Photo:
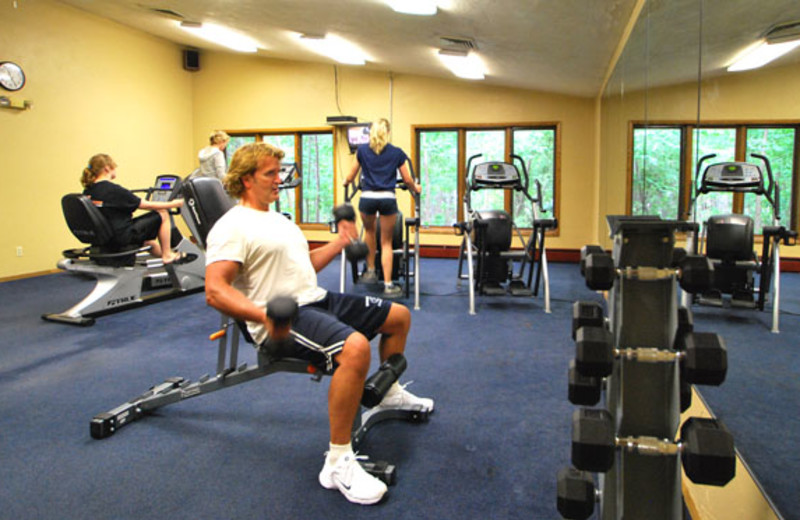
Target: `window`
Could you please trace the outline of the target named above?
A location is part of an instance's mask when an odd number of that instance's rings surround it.
[[[458,174],[458,131],[437,131],[419,132],[418,160],[420,180],[423,188],[420,211],[423,217],[422,226],[448,226],[457,221],[460,210],[461,200],[458,195],[460,191],[459,184],[464,182]]]
[[[769,159],[779,194],[780,223],[792,229],[797,227],[796,187],[799,178],[795,162],[796,150],[800,150],[800,123],[773,125],[737,123],[698,127],[692,124],[656,125],[633,125],[632,159],[629,175],[630,189],[629,212],[634,215],[657,215],[667,219],[687,218],[699,179],[695,170],[698,158],[711,154],[717,155],[703,164],[703,168],[715,162],[744,161],[762,165],[762,160],[752,157],[753,153],[763,155]],[[695,209],[695,221],[703,223],[713,214],[742,213],[753,216],[756,232],[760,234],[764,225],[773,225],[773,209],[765,197],[752,194],[730,193],[705,193],[699,197]]]
[[[229,158],[236,149],[244,143],[257,141],[270,143],[280,148],[285,154],[283,163],[296,163],[303,181],[297,188],[281,190],[278,206],[282,212],[289,214],[299,224],[326,224],[330,221],[334,200],[334,162],[333,135],[331,131],[295,131],[273,132],[266,131],[249,134],[233,134],[228,148]]]
[[[463,203],[466,184],[466,170],[470,157],[480,154],[471,165],[488,161],[503,161],[512,162],[511,155],[520,155],[530,179],[528,190],[531,196],[536,197],[535,179],[541,183],[544,208],[555,216],[557,200],[556,188],[557,142],[558,125],[499,127],[476,126],[455,128],[451,127],[415,127],[417,160],[423,191],[421,201],[422,226],[447,227],[464,219]],[[519,227],[532,227],[533,212],[530,202],[521,193],[496,190],[484,190],[471,193],[471,207],[478,210],[499,209],[509,212]]]
[[[636,128],[634,132],[634,147],[632,169],[632,206],[634,215],[655,215],[667,219],[674,219],[678,216],[681,180],[681,149],[682,131],[678,128]]]

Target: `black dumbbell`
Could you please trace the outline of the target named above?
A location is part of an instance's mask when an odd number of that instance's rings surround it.
[[[732,435],[719,420],[694,417],[687,420],[680,429],[680,442],[674,443],[668,440],[645,436],[615,437],[612,415],[605,409],[578,409],[573,413],[571,454],[573,466],[581,470],[595,472],[607,472],[613,465],[616,448],[641,455],[680,455],[684,470],[691,481],[700,484],[723,486],[735,476],[736,457]]]
[[[585,269],[586,259],[590,254],[601,253],[605,253],[604,249],[598,245],[586,245],[581,248],[580,253],[580,268],[581,276],[585,276]]]
[[[267,305],[266,315],[273,322],[276,327],[282,327],[290,324],[297,318],[298,308],[297,302],[293,298],[286,296],[279,296],[270,300]],[[285,356],[291,353],[291,349],[293,342],[291,335],[284,338],[276,340],[269,337],[262,346],[263,351],[269,356],[277,359]]]
[[[377,405],[382,401],[390,387],[398,380],[401,374],[405,371],[407,364],[405,357],[401,354],[394,354],[384,361],[376,372],[368,378],[365,384],[361,402],[366,407],[371,408]]]
[[[706,256],[700,255],[689,255],[687,254],[677,262],[680,275],[679,278],[679,283],[682,289],[687,292],[692,294],[701,293],[711,288],[713,284],[714,268],[710,260]]]
[[[593,479],[589,473],[569,467],[559,471],[557,478],[557,509],[563,518],[574,520],[584,520],[590,517],[594,510],[594,505],[597,500],[597,495]]]
[[[612,288],[616,275],[616,271],[613,259],[610,254],[603,252],[594,252],[587,255],[584,260],[584,276],[587,287],[593,290],[608,290]]]
[[[366,243],[360,240],[355,239],[351,239],[351,242],[345,248],[345,255],[348,261],[355,262],[361,261],[367,257],[370,252]],[[353,206],[349,204],[343,204],[334,208],[333,213],[334,221],[337,226],[341,220],[345,220],[355,222],[356,216]]]
[[[683,335],[684,350],[673,351],[651,348],[613,349],[613,338],[610,332],[603,327],[583,326],[576,333],[576,368],[584,376],[606,377],[612,373],[614,359],[619,358],[649,363],[679,362],[682,373],[687,383],[718,386],[724,381],[727,371],[727,352],[722,338],[717,333],[706,333],[690,332]]]
[[[578,301],[573,303],[572,310],[572,338],[575,339],[576,331],[583,326],[593,326],[602,327],[605,322],[603,306],[600,302],[590,301]]]
[[[575,368],[575,360],[571,360],[569,364],[568,375],[568,398],[571,403],[576,405],[593,406],[599,402],[602,390],[602,382],[601,378],[583,375]]]

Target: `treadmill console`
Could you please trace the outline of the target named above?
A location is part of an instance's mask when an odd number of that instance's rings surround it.
[[[149,197],[149,201],[162,202],[166,202],[172,200],[172,194],[180,187],[180,178],[173,175],[162,175],[157,177]]]
[[[498,187],[512,187],[521,185],[520,175],[518,169],[512,164],[500,162],[487,162],[476,165],[473,171],[473,183],[478,185]]]
[[[700,192],[719,191],[764,193],[764,188],[763,175],[760,167],[754,164],[742,162],[726,162],[709,165],[703,173]]]

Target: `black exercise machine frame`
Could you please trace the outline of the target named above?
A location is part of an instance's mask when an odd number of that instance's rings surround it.
[[[541,213],[545,213],[540,181],[535,180],[536,198],[529,194],[530,180],[524,160],[519,155],[511,154],[511,165],[519,172],[513,161],[520,162],[522,174],[521,184],[513,189],[522,193],[531,204],[533,211],[533,219],[530,238],[527,242],[512,218],[512,227],[523,246],[522,251],[507,251],[505,256],[513,261],[520,260],[519,272],[515,279],[520,280],[525,279],[524,286],[530,291],[536,267],[535,281],[531,295],[538,296],[540,283],[543,277],[544,287],[545,313],[551,313],[550,302],[549,277],[545,244],[547,231],[558,228],[557,218],[547,219],[541,218]],[[482,245],[475,251],[477,258],[476,266],[477,278],[473,273],[473,242],[470,233],[475,232],[477,236],[485,231],[479,212],[471,208],[471,192],[487,188],[475,182],[472,162],[483,154],[476,154],[468,158],[465,174],[465,190],[463,202],[465,221],[453,224],[456,233],[464,236],[459,249],[458,280],[466,279],[470,280],[469,295],[469,314],[475,315],[475,292],[480,294],[483,287],[485,264],[488,253]],[[468,262],[468,275],[463,275],[463,263],[466,254]],[[486,240],[476,239],[477,243],[484,244]],[[524,274],[527,265],[527,278]]]
[[[780,295],[780,245],[795,245],[797,236],[797,232],[780,225],[780,188],[774,178],[769,159],[763,154],[751,153],[750,156],[763,162],[767,175],[767,186],[763,182],[763,175],[758,183],[744,183],[737,187],[721,184],[708,183],[704,185],[703,180],[705,172],[701,175],[703,165],[707,160],[715,158],[718,154],[707,154],[699,159],[695,171],[695,181],[693,185],[693,196],[690,202],[690,219],[696,221],[696,206],[699,196],[712,192],[751,193],[765,197],[773,211],[773,225],[762,227],[762,250],[761,257],[756,259],[759,276],[759,286],[756,292],[758,297],[755,306],[760,311],[764,311],[771,283],[773,287],[772,323],[771,332],[779,334]],[[704,247],[705,234],[702,238],[699,231],[687,235],[687,249],[689,253],[701,251]],[[699,295],[688,295],[684,293],[681,304],[698,303],[702,300]],[[707,169],[715,165],[709,165]]]

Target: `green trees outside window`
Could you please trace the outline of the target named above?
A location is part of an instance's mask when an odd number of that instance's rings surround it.
[[[750,155],[754,153],[766,156],[770,161],[774,178],[779,190],[780,210],[780,224],[797,229],[797,211],[795,187],[799,182],[795,160],[796,150],[800,150],[800,123],[771,125],[742,123],[728,123],[724,125],[697,127],[691,124],[634,125],[632,158],[630,177],[630,213],[634,215],[657,215],[666,219],[688,218],[692,199],[698,182],[696,168],[698,159],[709,154],[716,154],[715,158],[705,161],[703,168],[715,162],[744,161],[761,165],[761,161]],[[712,215],[732,213],[743,213],[753,217],[756,233],[760,234],[764,225],[773,225],[773,211],[765,197],[751,194],[711,193],[699,196],[694,209],[694,219],[701,224]]]
[[[544,207],[553,216],[557,199],[556,188],[557,127],[553,125],[538,127],[532,126],[420,128],[415,130],[417,139],[417,162],[423,188],[421,202],[422,226],[450,227],[453,223],[463,219],[463,199],[466,186],[466,167],[470,157],[481,154],[472,164],[489,161],[511,161],[511,154],[519,155],[523,160],[531,179],[529,189],[531,195],[536,196],[534,179],[541,183]],[[510,212],[519,227],[532,227],[533,211],[530,203],[520,192],[507,196],[507,192],[499,190],[485,190],[471,193],[471,207],[476,210],[500,209]]]
[[[279,202],[281,211],[291,215],[295,222],[307,224],[327,224],[330,219],[334,200],[334,161],[333,134],[329,131],[295,131],[291,132],[267,132],[251,134],[233,134],[227,152],[229,159],[238,147],[245,143],[259,141],[267,142],[284,150],[284,163],[296,163],[302,175],[302,182],[298,188],[294,189],[281,190]]]

